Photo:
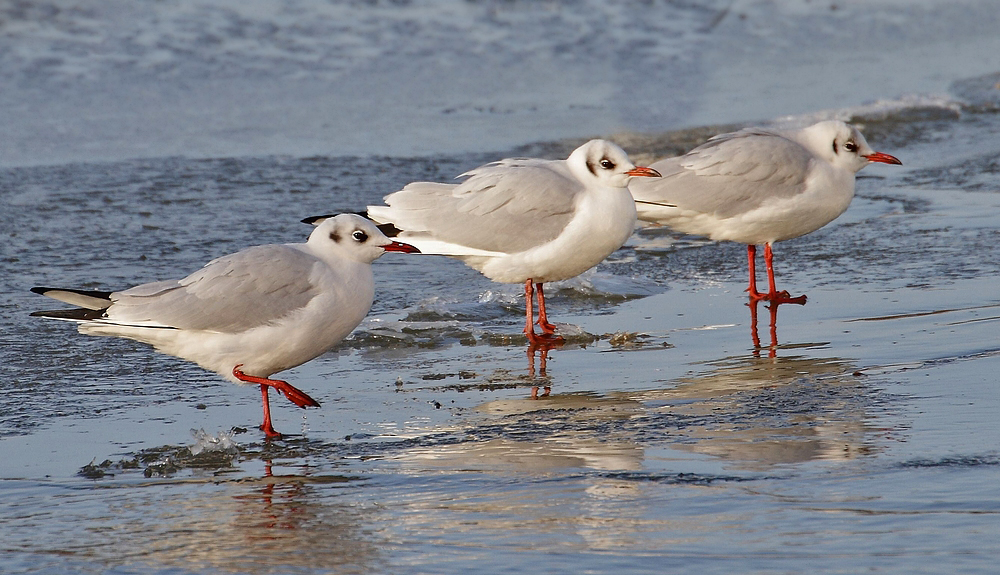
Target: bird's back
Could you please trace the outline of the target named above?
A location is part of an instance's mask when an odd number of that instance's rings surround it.
[[[719,136],[681,156],[661,160],[650,165],[662,174],[662,178],[633,180],[629,188],[636,200],[639,219],[667,224],[675,212],[708,214],[724,219],[749,212],[769,202],[783,201],[803,193],[813,160],[812,155],[800,145],[776,132],[754,129]]]
[[[576,196],[583,188],[566,170],[559,167],[562,162],[513,159],[483,166],[464,174],[468,179],[458,185],[416,181],[385,197],[386,206],[369,206],[368,214],[379,223],[391,223],[401,230],[400,239],[414,244],[425,253],[444,253],[448,255],[473,255],[518,253],[554,240],[571,220]],[[439,247],[425,249],[420,240],[434,240]]]

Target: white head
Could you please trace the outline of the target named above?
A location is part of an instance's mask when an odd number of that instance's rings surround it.
[[[301,221],[317,226],[310,235],[307,244],[317,251],[337,253],[342,258],[364,263],[371,263],[387,251],[393,251],[419,254],[419,250],[411,245],[394,241],[385,236],[373,222],[356,214],[345,213],[345,214],[310,217]]]
[[[659,173],[648,167],[636,167],[629,159],[626,153],[618,146],[605,140],[594,139],[574,150],[567,160],[567,164],[575,176],[582,182],[595,181],[604,186],[615,188],[626,188],[632,177],[639,176],[646,176],[659,177]]]
[[[795,139],[817,156],[823,158],[833,165],[855,173],[872,162],[891,164],[902,164],[899,160],[890,155],[873,151],[857,128],[843,122],[832,120],[817,123],[801,130]]]

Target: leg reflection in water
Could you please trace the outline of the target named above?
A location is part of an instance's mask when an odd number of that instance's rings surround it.
[[[272,465],[270,460],[264,459],[264,474],[260,481],[263,485],[247,493],[233,496],[246,506],[240,510],[243,517],[239,523],[244,526],[243,532],[245,537],[251,541],[278,540],[290,536],[279,533],[298,529],[311,518],[306,506],[302,502],[304,495],[304,486],[300,478],[292,476],[284,477],[275,477],[272,473]]]
[[[557,341],[553,340],[545,341],[545,340],[530,342],[526,352],[528,359],[528,375],[531,380],[536,380],[535,361],[535,353],[538,352],[539,356],[539,369],[537,378],[543,381],[543,393],[539,394],[539,385],[533,385],[531,393],[531,399],[537,399],[540,397],[546,397],[551,393],[551,388],[546,371],[547,365],[547,357],[550,349],[561,347],[564,343],[561,339]]]
[[[758,333],[758,305],[761,300],[752,300],[746,305],[750,308],[751,318],[751,334],[753,346],[753,355],[760,358],[760,353],[763,348]],[[777,321],[777,313],[780,302],[772,302],[766,306],[770,315],[769,329],[770,335],[770,341],[768,357],[775,358],[778,344],[777,339],[776,325]]]

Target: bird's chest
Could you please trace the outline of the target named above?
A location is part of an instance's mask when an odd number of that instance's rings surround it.
[[[534,254],[541,268],[536,276],[544,276],[547,281],[556,281],[576,276],[599,263],[624,243],[632,233],[636,220],[635,204],[628,190],[609,190],[581,199],[577,205],[577,215],[558,238]]]
[[[323,334],[323,339],[334,344],[345,337],[364,319],[371,307],[374,297],[374,282],[370,268],[345,278],[341,277],[332,277],[328,279],[329,285],[317,300],[316,310],[307,320],[314,324],[316,332]]]
[[[820,173],[807,186],[806,191],[793,199],[788,207],[789,216],[788,221],[789,226],[794,228],[792,237],[808,233],[825,225],[840,216],[849,206],[854,196],[854,181],[853,174],[848,175],[841,170],[832,170],[828,173]]]
[[[636,219],[635,201],[627,190],[613,192],[609,191],[591,196],[582,200],[578,208],[581,216],[572,222],[568,231],[577,246],[613,251],[621,246],[634,230]]]

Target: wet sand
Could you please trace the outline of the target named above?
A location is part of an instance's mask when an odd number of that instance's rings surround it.
[[[380,284],[373,314],[339,350],[284,374],[319,400],[324,407],[303,412],[282,401],[275,404],[275,426],[293,436],[266,443],[257,430],[258,395],[132,342],[80,336],[69,326],[26,317],[42,298],[13,290],[5,312],[16,328],[8,333],[5,360],[14,388],[3,397],[5,550],[13,572],[63,571],[307,572],[425,572],[620,569],[641,572],[698,568],[710,572],[852,571],[858,565],[891,571],[988,570],[995,555],[997,445],[995,375],[1000,304],[995,287],[998,256],[996,175],[988,168],[999,142],[983,137],[995,114],[942,115],[928,120],[892,119],[871,125],[872,144],[902,157],[903,168],[866,168],[852,209],[827,229],[777,246],[779,287],[810,295],[806,306],[748,307],[744,292],[745,249],[656,230],[643,230],[596,271],[551,290],[552,314],[568,337],[564,347],[530,353],[520,332],[519,288],[492,284],[458,262],[438,257],[384,257],[375,265]],[[208,256],[250,241],[291,241],[309,229],[257,223],[288,220],[310,203],[329,206],[332,200],[294,191],[300,185],[319,190],[336,159],[154,162],[12,170],[15,219],[30,222],[9,235],[20,256],[7,260],[9,287],[64,280],[73,285],[108,287],[190,268]],[[394,160],[394,177],[415,179],[429,169],[457,171],[478,156],[445,160]],[[208,444],[191,435],[196,428],[237,446],[191,455]],[[136,236],[110,254],[105,248],[121,230],[135,227]],[[934,136],[878,141],[878,134],[899,130]],[[332,202],[355,206],[372,198],[358,191]],[[238,202],[243,218],[217,217]],[[57,204],[59,217],[30,219]]]
[[[251,52],[313,87],[282,103],[290,108],[328,97],[327,108],[270,118],[281,92],[263,92],[254,113],[223,115],[212,112],[219,84],[245,99],[275,79],[260,70],[232,84],[207,81],[217,71],[251,69],[236,44],[270,18],[228,7],[209,20],[196,2],[166,8],[164,25],[140,18],[107,33],[100,9],[17,16],[66,35],[13,36],[8,23],[3,38],[47,38],[46,50],[3,52],[0,68],[13,78],[0,119],[10,134],[0,160],[1,246],[0,365],[7,389],[0,397],[0,509],[4,573],[411,573],[519,572],[892,573],[992,572],[998,556],[998,399],[1000,236],[1000,111],[989,4],[971,2],[949,11],[931,1],[866,10],[847,2],[839,12],[807,4],[716,6],[710,2],[664,8],[681,11],[668,24],[644,23],[639,45],[614,26],[598,41],[573,44],[605,16],[554,11],[556,22],[578,27],[491,57],[506,65],[540,49],[537,76],[561,53],[582,54],[567,67],[589,90],[555,75],[551,82],[580,101],[533,107],[514,98],[482,109],[483,91],[458,90],[451,101],[427,92],[405,131],[393,106],[370,132],[321,88],[370,62],[362,41],[349,61],[321,63],[311,56],[331,54],[327,14],[300,36],[316,43],[283,52]],[[810,296],[807,305],[747,306],[745,248],[646,228],[593,272],[547,289],[551,313],[568,340],[561,348],[529,350],[523,335],[521,287],[495,285],[455,260],[390,254],[376,262],[377,294],[371,316],[338,349],[281,376],[319,400],[323,408],[303,411],[282,400],[272,402],[275,427],[291,436],[267,443],[259,431],[259,394],[134,342],[78,335],[72,326],[27,316],[53,304],[27,291],[36,284],[111,289],[188,273],[209,259],[253,244],[302,241],[310,229],[296,222],[307,215],[359,209],[412,180],[441,180],[505,155],[563,156],[584,138],[610,134],[639,162],[684,151],[717,132],[781,115],[778,124],[836,116],[857,122],[874,148],[900,157],[903,167],[870,166],[859,174],[857,198],[829,227],[775,247],[779,288]],[[605,43],[616,56],[682,55],[669,66],[677,85],[655,75],[618,109],[609,66],[594,78],[580,72]],[[514,3],[510,11],[474,18],[466,33],[474,37],[508,19],[532,21],[540,8]],[[426,63],[452,43],[419,35],[426,47],[382,64]],[[437,30],[451,13],[403,8],[392,17]],[[158,116],[143,116],[149,89],[174,73]],[[132,45],[120,59],[80,57],[94,36],[106,38],[100,50]],[[948,38],[974,19],[946,58],[917,37]],[[820,72],[824,68],[858,80],[859,90],[835,91]],[[861,43],[833,56],[839,27],[848,24]],[[60,81],[100,111],[81,115]],[[796,73],[812,80],[798,98],[788,85]],[[726,60],[724,46],[741,43],[755,50]],[[413,147],[424,133],[436,133],[433,152]],[[182,56],[189,31],[205,51]],[[800,45],[786,68],[767,61]],[[361,108],[391,101],[384,85]],[[655,102],[678,96],[678,108],[656,111]],[[688,39],[708,49],[684,57]],[[536,37],[514,26],[504,38]],[[343,114],[335,129],[315,120]],[[481,51],[504,45],[483,35]],[[557,52],[564,40],[580,51]]]

